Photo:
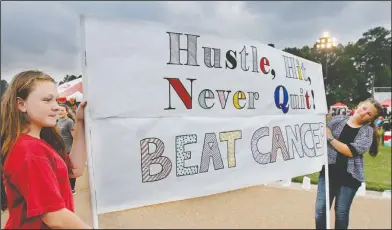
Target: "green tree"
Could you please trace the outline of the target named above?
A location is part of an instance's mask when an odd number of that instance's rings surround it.
[[[345,46],[339,45],[336,50],[336,58],[334,62],[330,64],[329,68],[328,81],[328,85],[331,92],[327,95],[328,105],[335,103],[339,101],[351,107],[356,103],[355,100],[357,93],[356,87],[352,87],[360,84],[359,72],[355,66],[355,62],[353,57],[357,56],[359,50],[357,46],[353,43],[349,43]]]
[[[64,82],[69,82],[76,79],[81,78],[82,78],[82,75],[77,76],[75,75],[68,75],[68,74],[62,79],[64,80],[60,81],[59,85],[66,83]]]
[[[381,27],[377,27],[366,31],[356,43],[351,42],[346,45],[339,44],[337,47],[328,50],[328,54],[323,50],[317,50],[314,45],[312,48],[305,46],[301,48],[293,47],[284,48],[284,51],[292,54],[321,64],[323,68],[323,75],[325,80],[326,74],[326,65],[328,65],[328,72],[325,82],[327,101],[328,105],[334,104],[338,101],[342,102],[350,106],[354,106],[359,102],[371,96],[371,93],[374,86],[379,87],[391,87],[391,31]],[[328,64],[325,59],[328,58]]]
[[[0,97],[2,97],[3,93],[4,93],[8,86],[8,85],[7,81],[2,79],[0,82]]]
[[[333,82],[337,75],[335,68],[335,64],[338,59],[339,53],[341,53],[344,46],[340,45],[334,48],[333,50],[329,50],[327,55],[326,51],[316,49],[315,45],[314,47],[305,46],[300,49],[295,47],[285,48],[283,51],[287,52],[294,55],[298,56],[311,61],[316,62],[321,64],[323,69],[323,77],[326,90],[327,98],[327,102],[329,106],[331,101],[334,104],[337,98],[335,97],[333,89],[332,91],[333,86],[331,86],[330,82]],[[326,65],[328,65],[328,69],[326,72]],[[328,58],[328,63],[326,62]]]
[[[391,30],[388,30],[382,27],[376,27],[364,33],[360,39],[356,43],[360,50],[355,58],[355,63],[356,67],[359,71],[360,84],[357,93],[357,101],[367,98],[374,87],[391,87],[391,75],[390,71],[391,67]]]

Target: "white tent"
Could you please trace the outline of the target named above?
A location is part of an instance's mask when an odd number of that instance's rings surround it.
[[[76,100],[74,101],[81,102],[83,99],[83,94],[80,92],[78,91],[66,97],[67,100],[71,100],[69,99],[73,98]]]
[[[83,97],[83,94],[82,79],[80,78],[68,82],[66,82],[62,84],[57,87],[59,93],[59,97],[61,98],[65,98],[68,100],[71,98],[73,98],[80,103]]]
[[[333,110],[340,111],[345,111],[346,113],[348,112],[348,108],[347,105],[344,104],[340,102],[339,102],[335,104],[330,106],[330,112],[331,114]]]

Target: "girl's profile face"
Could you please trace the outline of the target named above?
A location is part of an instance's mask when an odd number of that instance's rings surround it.
[[[47,81],[37,81],[35,85],[34,89],[31,91],[26,100],[18,99],[18,107],[21,111],[26,113],[29,119],[30,123],[42,128],[43,127],[52,127],[56,125],[56,121],[59,108],[57,101],[58,94],[56,86],[53,82]]]

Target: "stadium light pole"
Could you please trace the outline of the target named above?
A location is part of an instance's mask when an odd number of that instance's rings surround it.
[[[315,45],[318,50],[320,50],[324,51],[325,55],[325,60],[326,58],[325,65],[325,79],[324,77],[325,84],[326,86],[328,75],[328,70],[329,54],[333,48],[335,48],[337,45],[337,41],[335,37],[331,38],[328,32],[324,32],[322,37],[321,37],[317,40]]]
[[[324,84],[326,88],[326,91],[328,91],[327,84],[328,72],[328,68],[329,54],[333,49],[336,45],[336,38],[331,38],[328,32],[324,32],[322,37],[319,38],[316,42],[315,47],[320,50],[324,51],[326,60],[325,63],[325,75]],[[324,155],[325,153],[325,187],[326,209],[326,229],[330,229],[330,200],[329,193],[330,195],[329,186],[329,171],[328,162],[327,145],[327,141],[325,137]],[[324,135],[326,136],[326,132]]]

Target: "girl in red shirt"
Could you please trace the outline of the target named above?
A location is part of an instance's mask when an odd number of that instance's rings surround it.
[[[2,165],[1,176],[1,210],[9,210],[9,218],[5,226],[6,229],[35,228],[43,229],[47,228],[82,229],[91,228],[77,217],[74,213],[73,198],[69,182],[69,177],[80,177],[83,173],[86,160],[84,130],[84,109],[87,103],[81,103],[76,113],[75,134],[71,154],[66,154],[64,142],[56,129],[56,120],[59,107],[57,100],[58,94],[55,82],[51,77],[41,71],[25,71],[16,75],[4,94],[1,103],[1,161]]]

